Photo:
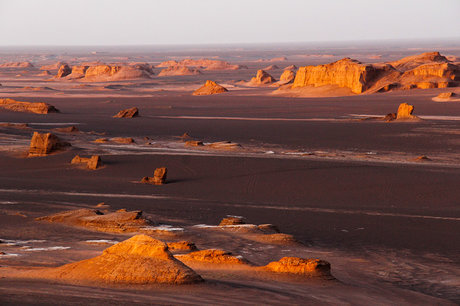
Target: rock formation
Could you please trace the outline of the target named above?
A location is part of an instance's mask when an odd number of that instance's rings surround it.
[[[11,111],[20,112],[29,112],[39,114],[44,114],[60,112],[55,107],[47,103],[39,102],[24,102],[18,101],[11,99],[8,98],[4,99],[0,99],[0,107]]]
[[[139,111],[137,107],[132,107],[134,108],[125,109],[120,111],[115,115],[114,114],[113,118],[131,118],[136,117],[139,115]]]
[[[49,274],[61,280],[95,282],[123,284],[174,284],[174,285],[195,283],[203,281],[201,277],[191,269],[173,257],[169,251],[167,246],[164,242],[157,240],[145,235],[136,235],[129,239],[114,245],[104,250],[101,256],[69,264],[56,268],[50,270]]]
[[[61,66],[67,64],[65,63],[60,61],[58,62],[57,62],[53,64],[44,65],[40,67],[40,70],[58,70]]]
[[[77,155],[71,160],[71,164],[86,164],[86,167],[91,170],[95,170],[101,167],[102,166],[102,162],[100,156],[96,155],[94,155],[88,158],[82,157],[81,157],[78,155]]]
[[[458,95],[453,92],[445,92],[441,93],[436,97],[438,100],[447,101],[457,96]]]
[[[227,216],[227,217],[222,219],[219,225],[219,226],[234,225],[246,224],[245,220],[243,217],[235,216]]]
[[[169,61],[163,62],[155,67],[171,67],[176,66],[197,67],[205,67],[205,70],[235,70],[244,68],[248,68],[241,65],[233,65],[227,62],[219,60],[212,60],[204,58],[200,59],[184,59],[178,62],[174,61]]]
[[[261,85],[268,84],[272,83],[276,81],[272,76],[263,70],[258,70],[256,76],[251,79],[250,83],[254,85]]]
[[[204,85],[193,92],[193,95],[209,95],[222,93],[228,91],[226,88],[220,85],[213,81],[207,80]]]
[[[306,259],[295,257],[282,257],[279,261],[268,263],[263,269],[274,272],[279,273],[286,273],[304,276],[307,277],[314,277],[323,276],[330,277],[330,264],[325,261],[317,259]]]
[[[39,76],[49,76],[52,74],[47,70],[46,70],[42,71],[42,72],[37,75]]]
[[[222,250],[212,249],[197,251],[191,253],[180,255],[176,255],[176,258],[183,262],[187,264],[194,262],[213,264],[220,264],[233,265],[246,264],[249,262],[240,256],[235,256],[230,252]]]
[[[152,221],[144,217],[142,211],[127,211],[123,209],[113,212],[105,212],[94,209],[79,209],[77,210],[67,211],[48,216],[36,218],[37,221],[47,221],[53,223],[61,223],[73,226],[78,226],[87,228],[93,230],[104,232],[120,233],[129,232],[140,232],[143,228],[154,224]]]
[[[63,133],[75,133],[79,132],[79,129],[77,127],[73,126],[67,126],[69,127],[54,128],[53,131]]]
[[[284,70],[289,70],[296,71],[297,70],[297,66],[293,65],[292,65],[285,67]]]
[[[141,182],[144,183],[152,184],[157,185],[161,185],[165,184],[167,176],[167,169],[166,167],[163,167],[155,169],[153,177],[146,177],[142,178]]]
[[[405,57],[396,61],[391,62],[387,63],[391,65],[395,68],[402,72],[413,69],[421,65],[432,63],[447,63],[448,59],[440,54],[439,52],[428,52],[420,54]]]
[[[34,66],[32,63],[28,62],[10,62],[6,63],[0,64],[0,68],[33,68]]]
[[[186,66],[181,65],[177,65],[175,66],[171,66],[162,70],[158,75],[159,76],[175,76],[194,75],[198,75],[202,73],[197,69],[193,69]]]
[[[197,250],[196,246],[194,243],[187,241],[181,241],[177,242],[169,242],[167,243],[168,247],[169,250],[173,252],[182,251],[193,251]]]
[[[202,141],[192,140],[188,140],[190,141],[186,141],[185,144],[187,146],[204,146],[204,143]]]
[[[280,68],[276,65],[271,65],[269,66],[268,66],[262,69],[263,70],[265,71],[276,70]]]
[[[67,146],[70,146],[70,144],[62,141],[56,136],[54,134],[48,133],[41,134],[35,131],[31,140],[28,157],[44,156],[48,155],[53,152],[61,149]]]
[[[280,77],[280,79],[279,83],[282,84],[287,84],[293,82],[295,78],[295,73],[291,70],[284,70]]]
[[[133,138],[129,137],[113,137],[115,138],[111,138],[110,141],[119,143],[124,144],[130,144],[135,142]],[[107,142],[105,141],[101,141],[101,139],[98,139],[94,142]]]
[[[56,76],[56,78],[63,78],[71,74],[72,73],[72,69],[66,64],[64,64],[60,66],[58,72]]]
[[[403,120],[412,119],[417,119],[419,118],[413,115],[412,114],[414,110],[414,106],[406,103],[403,103],[399,105],[396,118],[398,120],[405,119]]]

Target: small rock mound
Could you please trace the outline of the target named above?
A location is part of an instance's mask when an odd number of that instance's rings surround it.
[[[227,216],[227,217],[222,219],[219,225],[220,226],[235,225],[246,224],[245,220],[243,217],[237,216]]]
[[[187,262],[195,262],[215,264],[225,264],[229,265],[242,264],[246,264],[249,262],[240,256],[235,256],[230,252],[222,250],[212,249],[208,249],[210,250],[205,250],[193,252],[188,254],[181,255],[177,255],[177,257],[180,261]]]
[[[443,92],[445,93],[440,93],[437,97],[437,98],[442,99],[449,99],[457,95],[453,92]]]
[[[102,166],[102,162],[100,156],[96,155],[94,155],[89,158],[79,157],[81,156],[77,155],[72,159],[71,164],[86,164],[86,167],[91,170],[95,170],[101,167]]]
[[[120,111],[115,115],[114,114],[113,118],[131,118],[136,117],[139,115],[139,111],[137,107],[132,107],[134,108],[125,109]]]
[[[52,270],[51,274],[63,280],[127,284],[186,284],[199,282],[203,281],[201,277],[191,269],[173,257],[169,251],[167,246],[164,242],[157,240],[145,235],[137,235],[129,239],[114,245],[104,250],[102,255],[89,259],[74,263],[68,264]]]
[[[111,138],[110,141],[123,144],[130,144],[135,142],[133,138],[129,137],[113,137],[115,138]],[[101,141],[101,139],[98,139],[94,142],[104,142],[106,141]]]
[[[13,99],[5,98],[7,99],[0,99],[0,107],[11,111],[20,112],[28,112],[32,113],[41,114],[55,113],[60,112],[55,107],[47,103],[39,102],[27,102],[17,101]]]
[[[418,117],[412,114],[414,110],[414,106],[406,103],[403,103],[399,105],[396,118],[398,120],[419,119],[418,118]]]
[[[261,85],[268,84],[272,83],[276,81],[272,76],[265,71],[263,70],[258,70],[256,76],[251,79],[250,83],[254,84],[255,85]]]
[[[157,185],[161,185],[165,184],[167,175],[167,169],[166,167],[163,167],[155,169],[153,177],[146,177],[142,178],[141,183],[145,183]]]
[[[305,276],[309,277],[326,276],[331,276],[330,271],[330,263],[322,260],[316,259],[306,259],[295,257],[283,257],[278,261],[269,263],[269,264],[263,267],[263,269],[274,272],[279,273],[286,273]]]
[[[53,134],[49,133],[45,133],[41,134],[35,131],[31,140],[28,157],[32,157],[41,156],[45,156],[53,152],[61,149],[65,147],[70,145],[69,143],[61,141],[58,137]]]
[[[123,233],[124,232],[135,232],[142,231],[142,227],[150,226],[154,224],[152,221],[144,217],[142,211],[132,211],[120,210],[113,212],[103,212],[99,210],[91,209],[79,209],[77,210],[67,211],[48,216],[36,218],[37,221],[46,221],[54,223],[62,223],[74,226],[79,226],[103,232]]]
[[[169,242],[167,243],[169,251],[193,251],[197,250],[197,248],[195,244],[191,242],[187,241],[181,241],[177,242]]]
[[[69,127],[55,128],[52,130],[56,132],[67,133],[75,133],[79,132],[79,129],[77,127],[73,126],[67,126]]]
[[[226,88],[220,85],[213,81],[209,80],[208,79],[204,85],[193,92],[193,95],[209,95],[222,93],[228,91]]]

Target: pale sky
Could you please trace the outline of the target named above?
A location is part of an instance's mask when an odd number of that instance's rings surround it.
[[[397,39],[411,39],[460,38],[460,0],[279,0],[101,0],[0,0],[0,46],[29,45],[151,45],[160,44],[215,44],[297,42]]]

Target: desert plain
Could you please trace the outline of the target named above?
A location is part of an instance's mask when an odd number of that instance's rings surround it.
[[[0,49],[0,304],[83,304],[91,305],[138,304],[385,304],[450,305],[460,303],[460,45],[448,42],[422,43],[416,49],[402,43],[310,46],[304,45],[165,48],[132,47]],[[30,144],[35,131],[61,143],[44,150],[43,141]],[[397,110],[403,102],[414,107],[405,116]],[[85,158],[99,156],[92,170]],[[284,258],[294,258],[278,265],[272,263]],[[16,102],[45,103],[48,105],[22,104]]]

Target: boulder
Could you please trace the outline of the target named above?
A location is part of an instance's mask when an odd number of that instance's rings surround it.
[[[0,99],[0,107],[11,111],[20,112],[27,112],[39,114],[43,114],[56,113],[60,111],[48,103],[38,102],[25,102],[17,101],[13,99],[5,98],[7,99]]]
[[[226,88],[220,85],[213,81],[207,80],[204,85],[193,92],[193,95],[209,95],[222,93],[228,91]]]
[[[406,103],[403,103],[399,105],[396,117],[397,120],[403,120],[414,119],[418,119],[418,117],[413,115],[412,114],[414,110],[414,106]]]
[[[114,114],[113,118],[131,118],[136,117],[139,115],[139,111],[137,107],[132,107],[134,108],[125,109],[120,111],[115,115]]]
[[[104,250],[101,256],[65,265],[51,270],[49,274],[61,280],[76,281],[83,281],[99,283],[132,284],[174,284],[174,285],[194,283],[204,281],[201,277],[191,269],[173,257],[165,243],[145,235],[136,235],[127,240],[116,244]]]
[[[215,249],[209,249],[207,250],[197,251],[186,254],[180,255],[176,255],[176,258],[185,263],[189,263],[196,262],[210,264],[220,264],[233,265],[246,264],[249,262],[240,256],[235,256],[231,253],[223,250]]]
[[[268,84],[272,83],[276,81],[272,76],[265,71],[263,70],[258,70],[256,76],[251,79],[250,83],[254,84],[255,85],[261,85]]]
[[[58,72],[56,76],[56,78],[63,78],[71,74],[72,73],[72,69],[66,64],[64,64],[60,66]]]
[[[53,152],[61,149],[67,146],[70,146],[70,144],[62,141],[56,136],[50,133],[45,133],[41,134],[35,131],[31,140],[28,157],[32,157],[41,156],[45,156]]]
[[[77,155],[72,159],[71,164],[86,164],[86,166],[88,169],[95,170],[101,167],[102,166],[102,162],[100,156],[96,155],[94,155],[88,158],[82,157],[81,157],[78,155]]]
[[[272,262],[262,268],[272,272],[281,273],[285,273],[299,275],[309,277],[330,276],[330,263],[322,260],[316,259],[306,259],[295,257],[283,257],[278,261]]]
[[[163,167],[155,169],[153,177],[145,177],[140,181],[143,183],[145,183],[157,185],[161,185],[165,184],[167,176],[167,169],[166,167]]]
[[[194,75],[198,75],[202,73],[197,69],[193,69],[186,66],[181,65],[177,65],[175,66],[171,66],[160,71],[161,72],[157,75],[160,76],[175,76]]]

